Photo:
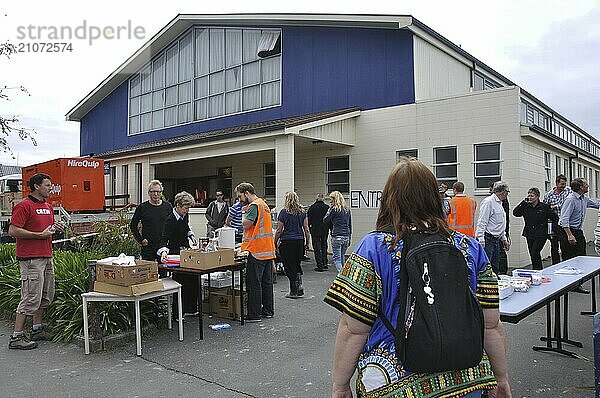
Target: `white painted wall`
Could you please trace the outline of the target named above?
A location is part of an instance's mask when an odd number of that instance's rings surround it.
[[[416,101],[462,94],[468,93],[470,89],[470,78],[471,74],[469,66],[466,65],[445,53],[436,47],[415,35],[413,39],[415,86],[415,95]]]

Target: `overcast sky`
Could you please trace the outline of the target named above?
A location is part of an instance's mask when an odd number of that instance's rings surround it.
[[[233,0],[217,2],[177,1],[150,3],[107,0],[100,2],[65,1],[37,2],[5,0],[0,7],[0,42],[8,41],[16,45],[35,41],[18,37],[19,26],[69,26],[74,29],[86,22],[87,26],[114,27],[128,24],[145,29],[145,39],[96,40],[91,45],[85,40],[71,40],[73,51],[61,53],[20,53],[9,59],[0,59],[0,86],[25,86],[30,92],[30,97],[10,89],[11,101],[0,101],[0,114],[4,116],[19,115],[23,127],[36,129],[38,146],[9,137],[16,159],[12,159],[8,154],[0,154],[0,163],[26,165],[65,156],[79,156],[79,123],[65,121],[65,114],[151,37],[179,13],[196,13],[205,14],[246,12],[410,14],[435,30],[531,93],[588,132],[600,138],[600,23],[600,1],[583,0],[572,2],[550,0],[540,1],[513,0],[490,2],[453,0],[449,2],[424,0],[414,1],[314,1],[288,2],[265,0],[258,2]]]

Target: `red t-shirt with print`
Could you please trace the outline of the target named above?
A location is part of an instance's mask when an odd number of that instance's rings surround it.
[[[16,205],[13,210],[10,223],[15,226],[33,232],[41,232],[54,223],[53,209],[47,202],[38,200],[32,196],[28,196]],[[45,239],[38,239],[16,238],[16,257],[21,258],[52,257],[52,237]]]

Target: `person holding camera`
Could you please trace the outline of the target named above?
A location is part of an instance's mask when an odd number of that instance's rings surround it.
[[[526,238],[533,269],[538,270],[543,269],[541,257],[541,252],[549,236],[548,223],[558,223],[558,217],[548,204],[540,201],[540,192],[538,188],[533,187],[528,190],[527,196],[514,209],[512,214],[516,217],[524,217],[525,225],[522,234]]]

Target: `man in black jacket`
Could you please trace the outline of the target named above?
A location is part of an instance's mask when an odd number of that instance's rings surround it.
[[[229,207],[223,199],[223,191],[216,191],[216,200],[212,201],[207,207],[205,216],[208,222],[207,227],[207,235],[210,239],[212,236],[214,231],[224,226],[229,212]]]
[[[324,196],[320,192],[316,197],[315,202],[310,207],[308,211],[308,221],[315,257],[316,266],[315,271],[321,272],[328,269],[327,248],[327,241],[328,229],[323,219],[329,208],[329,206],[324,203]]]
[[[540,254],[545,244],[549,234],[548,227],[548,222],[557,223],[559,218],[547,203],[540,202],[540,192],[538,188],[532,188],[528,190],[528,196],[518,205],[514,209],[512,214],[516,217],[524,217],[525,224],[522,235],[526,238],[533,269],[538,270],[543,269],[541,254]]]

